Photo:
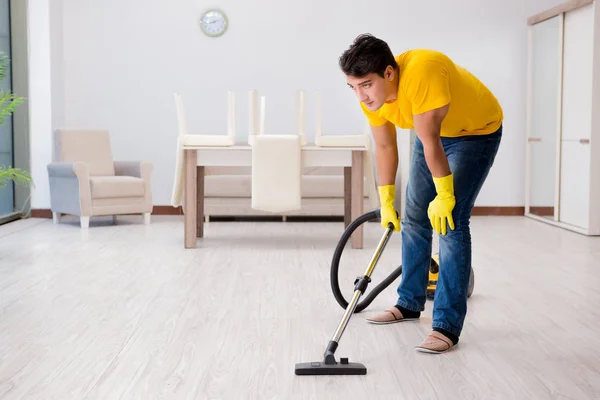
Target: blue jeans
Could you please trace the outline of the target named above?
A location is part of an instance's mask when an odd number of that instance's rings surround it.
[[[439,255],[440,267],[434,300],[432,328],[440,328],[460,336],[467,311],[467,297],[471,268],[471,251],[470,216],[476,199],[492,165],[498,150],[502,134],[502,126],[497,132],[488,135],[441,139],[453,175],[456,204],[452,214],[455,226],[454,231],[447,227],[447,234],[439,236]],[[426,292],[432,248],[432,235],[433,231],[427,212],[429,204],[437,195],[431,174],[425,160],[422,142],[417,138],[415,142],[406,192],[405,211],[402,221],[402,278],[397,290],[398,296],[397,304],[411,311],[423,311],[426,300]]]

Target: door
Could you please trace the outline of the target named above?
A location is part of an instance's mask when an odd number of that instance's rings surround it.
[[[588,228],[589,220],[590,198],[590,147],[587,141],[575,141],[567,140],[562,143],[561,183],[560,206],[560,221],[567,224],[586,229]]]
[[[592,86],[593,46],[594,34],[593,3],[566,13],[564,21],[564,47],[563,70],[562,140],[577,141],[581,139],[589,139],[591,134]]]
[[[530,62],[529,77],[530,87],[528,140],[527,144],[528,166],[528,212],[543,218],[554,219],[557,210],[555,206],[558,186],[557,170],[558,160],[557,144],[560,139],[560,93],[562,50],[562,14],[531,26],[530,35]]]
[[[591,167],[590,162],[590,143],[592,116],[592,78],[594,27],[594,5],[590,4],[565,13],[564,26],[563,95],[562,103],[561,174],[560,203],[560,222],[587,229],[589,224]]]

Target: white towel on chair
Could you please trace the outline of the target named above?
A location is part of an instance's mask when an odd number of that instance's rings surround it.
[[[301,209],[301,138],[297,135],[255,135],[252,150],[252,209],[276,213]]]

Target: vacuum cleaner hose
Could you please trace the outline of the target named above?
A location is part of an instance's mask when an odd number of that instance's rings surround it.
[[[335,249],[332,261],[330,273],[330,281],[333,293],[336,300],[341,307],[345,309],[349,304],[341,292],[339,284],[339,266],[341,257],[344,249],[353,232],[364,223],[376,220],[380,218],[380,209],[366,213],[353,220],[344,231]],[[355,310],[356,313],[360,312],[366,308],[377,296],[400,276],[402,272],[402,267],[401,265],[371,290],[369,294],[365,296],[363,301],[359,302]]]
[[[341,257],[344,249],[353,232],[364,223],[380,219],[380,209],[366,213],[353,220],[344,231],[335,249],[330,270],[330,283],[335,299],[342,308],[346,309],[349,303],[344,297],[341,292],[339,284],[339,266]],[[362,311],[385,289],[402,274],[402,264],[400,266],[373,288],[369,294],[365,296],[363,301],[357,304],[355,311],[357,313]],[[467,297],[471,297],[474,287],[475,273],[471,265]],[[439,260],[432,258],[430,265],[430,272],[437,274],[439,266]],[[427,295],[429,298],[433,298],[433,291],[428,286]]]

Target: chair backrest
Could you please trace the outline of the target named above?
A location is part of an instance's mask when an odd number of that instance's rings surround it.
[[[315,93],[315,139],[323,136],[323,122],[322,99],[321,93],[318,89]],[[364,122],[365,121],[367,125],[364,125],[362,130],[361,135],[369,137],[371,134],[370,126],[365,116]]]
[[[80,161],[88,164],[90,172],[90,176],[114,176],[115,172],[109,134],[107,130],[93,129],[59,129],[55,131],[55,157],[56,161],[67,162]]]
[[[235,114],[236,110],[235,105],[235,91],[229,90],[227,94],[227,135],[234,143],[236,139],[236,127]],[[178,126],[178,135],[183,136],[189,134],[186,115],[181,94],[177,93],[174,93],[176,107]]]
[[[257,90],[250,90],[249,95],[249,134],[248,143],[252,145],[255,136],[265,135],[266,103],[266,96],[260,96],[260,106],[257,106],[258,94]],[[305,91],[300,89],[296,91],[296,133],[301,139],[301,146],[307,145],[306,124]],[[256,114],[260,114],[258,118]]]

